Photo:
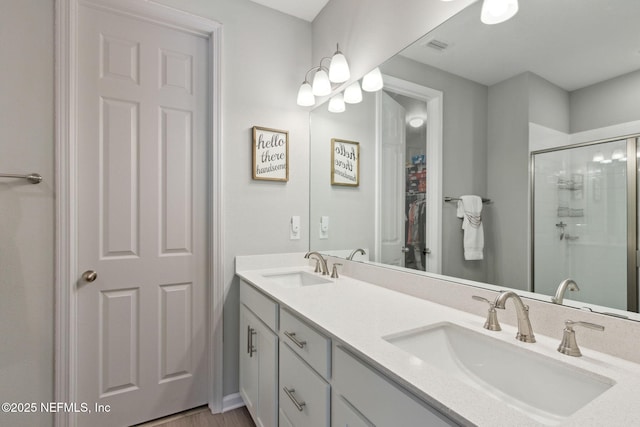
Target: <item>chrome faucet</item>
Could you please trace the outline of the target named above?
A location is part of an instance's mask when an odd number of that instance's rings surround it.
[[[536,342],[529,318],[528,306],[524,304],[519,296],[515,293],[511,291],[502,291],[495,300],[495,308],[501,309],[505,309],[505,304],[507,300],[511,298],[515,304],[518,326],[518,332],[515,338],[523,342],[532,343]]]
[[[567,289],[570,291],[578,291],[580,290],[578,286],[574,280],[570,279],[564,279],[559,285],[556,291],[555,296],[551,298],[552,303],[559,304],[561,305],[563,302],[564,295]]]
[[[366,255],[366,253],[364,250],[364,249],[359,248],[354,250],[353,250],[349,256],[348,255],[347,260],[353,260],[353,257],[358,253],[363,254],[361,255]]]
[[[321,271],[322,275],[329,275],[328,267],[326,261],[322,255],[315,251],[310,251],[305,254],[304,258],[307,259],[312,259],[313,256],[317,257],[316,258],[317,262],[319,262],[321,266]]]
[[[604,326],[588,322],[578,321],[566,320],[562,340],[557,350],[561,353],[570,356],[579,357],[582,355],[576,341],[575,335],[574,326],[583,326],[593,330],[604,331]]]

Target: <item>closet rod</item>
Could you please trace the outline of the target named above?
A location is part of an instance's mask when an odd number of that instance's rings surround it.
[[[461,199],[462,198],[458,198],[446,196],[444,198],[445,203],[446,202],[460,201]],[[482,202],[483,204],[487,204],[491,203],[491,199],[482,198]]]
[[[0,178],[16,178],[29,180],[28,181],[33,184],[36,184],[40,183],[43,179],[41,175],[37,173],[32,173],[27,175],[13,174],[0,173]]]

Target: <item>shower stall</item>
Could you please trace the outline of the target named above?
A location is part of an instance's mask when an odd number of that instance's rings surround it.
[[[573,278],[581,290],[565,296],[570,299],[623,310],[638,312],[637,252],[638,208],[638,137],[615,139],[532,152],[531,161],[532,181],[532,291],[553,296],[559,283],[566,278]]]

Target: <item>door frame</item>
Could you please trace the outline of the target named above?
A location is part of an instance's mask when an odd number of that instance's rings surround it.
[[[431,179],[427,179],[427,218],[429,218],[426,228],[427,238],[426,246],[431,249],[431,253],[426,259],[427,272],[440,274],[442,269],[442,228],[438,225],[442,222],[443,184],[443,92],[395,77],[383,74],[384,89],[402,95],[423,101],[427,104],[427,133],[426,140],[427,154],[426,165],[428,173]],[[381,219],[379,206],[381,202],[381,184],[378,178],[376,182],[375,243],[375,253],[376,261],[379,261],[380,253]],[[380,176],[381,160],[381,108],[380,95],[376,99],[376,177]]]
[[[75,352],[76,343],[77,297],[74,289],[78,274],[77,255],[78,243],[77,170],[76,166],[78,139],[77,112],[78,60],[77,55],[78,13],[80,4],[148,20],[208,39],[209,84],[208,103],[209,108],[207,185],[209,197],[207,204],[207,258],[210,266],[207,272],[207,297],[209,310],[207,314],[208,340],[207,344],[209,387],[208,406],[213,413],[222,412],[223,390],[222,310],[224,299],[224,249],[223,186],[221,90],[222,27],[220,23],[146,0],[55,0],[55,154],[55,189],[56,193],[55,212],[56,238],[55,281],[54,400],[58,402],[77,402],[76,378],[77,356]],[[76,419],[73,413],[57,412],[54,417],[54,426],[76,426]]]

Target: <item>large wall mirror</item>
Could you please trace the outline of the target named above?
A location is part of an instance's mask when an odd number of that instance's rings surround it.
[[[570,305],[631,317],[638,308],[636,255],[638,214],[637,136],[640,132],[640,41],[637,20],[640,15],[639,0],[538,0],[520,2],[520,10],[513,19],[495,26],[480,23],[481,2],[473,4],[380,66],[389,85],[379,93],[365,93],[362,104],[348,105],[345,113],[329,113],[325,104],[311,112],[310,249],[345,257],[357,248],[364,248],[367,255],[356,254],[353,259],[411,269],[420,274],[437,273],[480,286],[484,283],[529,293],[550,302],[561,280],[572,277],[581,289],[564,295]],[[331,141],[334,137],[360,143],[360,177],[358,187],[331,186]],[[482,259],[465,256],[464,235],[456,198],[475,194],[486,202],[481,204],[484,241]],[[388,141],[403,141],[400,149]],[[441,110],[428,110],[440,104]]]

